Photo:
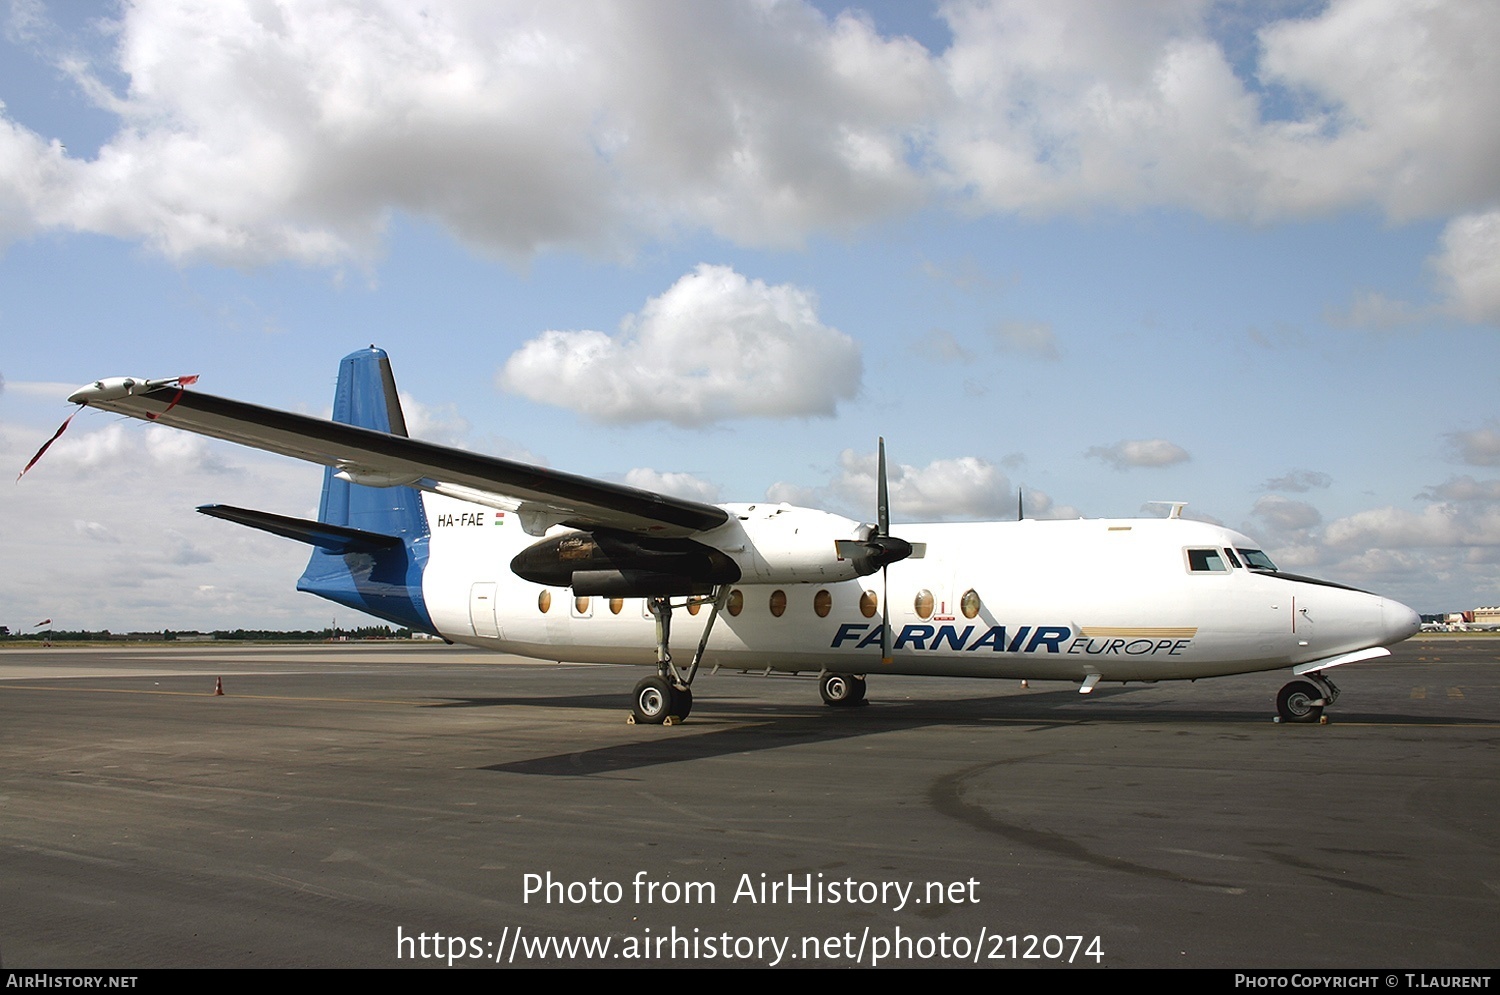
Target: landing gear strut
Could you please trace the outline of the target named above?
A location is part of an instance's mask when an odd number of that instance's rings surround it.
[[[1316,723],[1322,716],[1324,707],[1333,704],[1340,692],[1330,679],[1314,674],[1310,674],[1284,685],[1277,697],[1278,721],[1289,723]]]
[[[635,688],[632,704],[631,724],[676,724],[686,719],[691,709],[693,700],[691,685],[703,658],[712,628],[727,598],[729,585],[717,585],[712,594],[712,608],[692,661],[685,674],[673,664],[669,648],[672,611],[674,607],[668,597],[647,598],[647,607],[656,622],[657,677],[643,679]]]

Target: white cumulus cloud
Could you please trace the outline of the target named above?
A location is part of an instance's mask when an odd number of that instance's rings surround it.
[[[859,348],[850,337],[819,322],[814,295],[789,284],[772,286],[744,277],[729,267],[702,265],[626,319],[615,336],[598,331],[547,331],[524,345],[506,361],[498,379],[503,388],[535,401],[569,408],[601,422],[625,423],[659,420],[690,426],[740,417],[798,417],[832,415],[838,402],[856,396],[863,370]]]
[[[1323,531],[1324,542],[1330,546],[1370,548],[1401,547],[1471,547],[1500,545],[1500,506],[1481,506],[1466,508],[1446,503],[1429,504],[1418,512],[1391,507],[1365,510],[1332,522]]]
[[[1014,515],[1015,497],[1005,474],[993,464],[977,456],[935,460],[923,467],[888,462],[887,470],[891,515],[908,520],[961,519],[990,520]],[[839,459],[839,471],[830,486],[834,494],[857,514],[871,521],[876,512],[878,460],[877,454],[844,450]]]
[[[1294,492],[1305,492],[1315,488],[1325,489],[1331,486],[1333,481],[1330,475],[1320,471],[1299,470],[1290,471],[1282,476],[1267,480],[1263,485],[1264,489]]]
[[[1286,498],[1280,495],[1270,494],[1261,497],[1255,503],[1252,513],[1266,523],[1276,535],[1308,530],[1321,523],[1322,517],[1318,510],[1309,503]]]
[[[460,413],[456,405],[451,403],[433,405],[427,404],[404,392],[398,394],[409,437],[455,447],[463,446],[470,432],[470,423]]]
[[[1490,501],[1500,503],[1500,480],[1492,480],[1480,481],[1468,475],[1451,478],[1442,484],[1431,487],[1418,496],[1429,500],[1467,502],[1476,501]]]
[[[708,503],[718,501],[719,486],[689,474],[680,472],[659,472],[651,468],[633,468],[625,474],[625,483],[629,486],[672,496]]]
[[[1456,217],[1437,260],[1458,314],[1494,316],[1494,277],[1477,254],[1475,223],[1499,201],[1500,109],[1500,10],[1471,0],[1334,0],[1305,18],[1262,11],[1252,57],[1236,62],[1213,30],[1217,7],[1206,0],[1106,5],[1084,0],[957,0],[942,7],[954,44],[938,54],[907,38],[886,38],[856,12],[829,18],[806,2],[734,2],[404,3],[388,0],[277,4],[240,0],[137,0],[123,7],[94,63],[44,25],[30,22],[16,37],[40,49],[118,126],[90,159],[0,113],[0,241],[52,230],[102,233],[145,243],[170,258],[260,264],[286,259],[326,266],[374,258],[392,213],[428,218],[473,245],[520,259],[561,245],[615,253],[659,235],[700,229],[743,245],[784,246],[919,207],[940,192],[960,209],[1041,216],[1103,208],[1177,207],[1219,218],[1276,220],[1372,206],[1394,219]]]
[[[1478,466],[1500,466],[1500,425],[1491,424],[1479,429],[1449,433],[1447,437],[1450,445],[1459,459],[1466,464]]]
[[[1449,312],[1467,321],[1477,323],[1500,323],[1500,210],[1486,213],[1464,215],[1449,222],[1442,235],[1440,252],[1430,262],[1438,274],[1440,287]]]
[[[1163,439],[1144,440],[1122,440],[1112,445],[1091,447],[1084,455],[1098,459],[1118,470],[1123,470],[1133,467],[1162,467],[1191,460],[1189,453],[1180,446]]]
[[[943,64],[956,100],[935,131],[938,160],[950,183],[996,210],[1042,215],[1092,206],[1184,206],[1210,216],[1259,219],[1298,217],[1372,202],[1397,219],[1462,212],[1492,202],[1500,188],[1493,164],[1500,152],[1500,131],[1475,125],[1500,113],[1500,65],[1490,56],[1500,39],[1500,16],[1485,4],[1391,0],[1336,0],[1311,17],[1270,20],[1259,30],[1255,80],[1241,78],[1210,31],[1211,6],[1205,2],[1103,5],[1082,0],[1003,0],[993,3],[954,3],[944,9],[956,39]]]
[[[430,3],[416,6],[392,0],[281,4],[226,0],[137,0],[122,9],[106,64],[90,65],[71,52],[52,57],[120,126],[90,161],[69,154],[57,144],[0,116],[0,234],[15,238],[49,226],[143,240],[167,256],[256,264],[286,258],[323,265],[372,255],[393,210],[433,219],[472,243],[518,257],[558,244],[610,250],[619,241],[688,224],[754,244],[797,244],[808,231],[847,227],[918,202],[922,183],[908,160],[908,131],[942,93],[941,76],[927,52],[909,39],[884,39],[858,16],[826,17],[802,3]]]

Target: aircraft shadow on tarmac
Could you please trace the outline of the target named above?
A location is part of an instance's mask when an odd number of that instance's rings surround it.
[[[1123,724],[1264,725],[1267,734],[1318,731],[1318,726],[1275,727],[1270,707],[1215,710],[1214,705],[1155,707],[1106,699],[1132,697],[1147,688],[1098,690],[1087,702],[1081,702],[1075,689],[1026,694],[879,702],[868,708],[829,709],[821,705],[747,704],[742,700],[705,698],[695,704],[692,720],[679,727],[641,726],[654,738],[481,767],[490,771],[548,776],[582,776],[935,726],[991,728],[1000,723],[1030,733],[1083,724]],[[519,706],[588,708],[622,713],[618,694],[574,696],[469,698],[445,702],[432,707],[504,707]],[[1343,710],[1332,722],[1390,725],[1441,725],[1474,720],[1431,715],[1369,714]]]

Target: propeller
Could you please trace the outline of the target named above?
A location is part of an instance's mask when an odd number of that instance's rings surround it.
[[[878,442],[877,518],[875,530],[861,540],[840,540],[835,543],[839,558],[853,560],[860,575],[865,576],[880,568],[882,575],[881,607],[882,613],[882,661],[891,662],[893,652],[888,599],[888,566],[912,555],[914,548],[912,544],[890,534],[889,499],[884,441],[882,436]]]

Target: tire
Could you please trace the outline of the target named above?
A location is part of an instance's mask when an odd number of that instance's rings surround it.
[[[691,689],[687,687],[674,687],[670,688],[672,697],[670,715],[681,721],[686,719],[691,711],[693,703],[693,697]]]
[[[820,693],[824,702],[831,707],[847,707],[859,704],[864,701],[866,685],[864,678],[845,674],[830,674],[822,675],[819,682]]]
[[[635,687],[632,702],[632,714],[637,724],[662,724],[669,714],[673,714],[674,690],[668,682],[658,677],[642,679]]]
[[[1277,711],[1281,721],[1291,723],[1316,723],[1322,715],[1323,705],[1313,703],[1322,700],[1323,694],[1316,685],[1305,681],[1293,681],[1283,687],[1277,697]]]

